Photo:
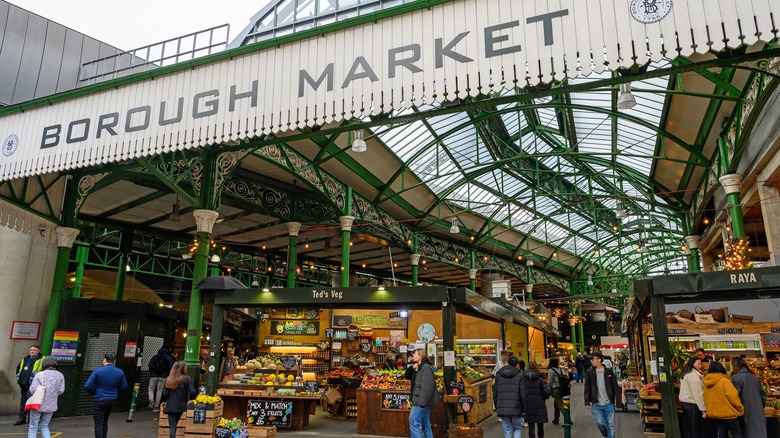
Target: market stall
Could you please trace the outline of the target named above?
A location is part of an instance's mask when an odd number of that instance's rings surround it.
[[[664,276],[635,281],[625,320],[624,332],[630,333],[633,341],[637,346],[635,362],[645,365],[638,367],[646,382],[654,382],[639,392],[643,405],[643,419],[651,419],[645,424],[648,432],[663,432],[668,437],[680,437],[675,380],[679,378],[681,365],[694,348],[706,348],[713,359],[728,363],[731,356],[745,356],[755,371],[769,388],[768,406],[780,405],[772,394],[780,394],[780,375],[770,362],[763,359],[769,354],[774,354],[772,333],[780,332],[780,322],[774,321],[750,323],[749,316],[735,319],[729,318],[722,307],[710,311],[716,318],[696,318],[700,323],[681,321],[677,318],[690,319],[672,312],[667,314],[667,304],[688,304],[706,309],[706,303],[717,302],[776,299],[780,297],[780,267],[767,267],[746,271],[726,271]],[[779,425],[774,413],[767,409],[767,425],[771,436],[776,436]]]

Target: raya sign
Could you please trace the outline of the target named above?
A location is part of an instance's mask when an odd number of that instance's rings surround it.
[[[48,98],[0,111],[0,138],[9,139],[0,159],[0,180],[102,164],[225,143],[233,144],[250,138],[370,116],[380,112],[452,101],[570,78],[676,57],[723,50],[727,44],[748,46],[774,37],[772,17],[780,14],[780,4],[763,0],[681,0],[635,1],[621,0],[544,2],[528,0],[435,0],[405,4],[403,12],[391,9],[353,18],[351,28],[331,30],[326,26],[301,34],[301,39],[280,45],[274,41],[255,44],[252,53],[245,46],[213,62],[201,65],[196,61],[144,73],[115,86],[96,86],[93,93],[61,101]]]

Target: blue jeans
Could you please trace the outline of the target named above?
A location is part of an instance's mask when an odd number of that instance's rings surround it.
[[[605,428],[608,432],[607,438],[615,438],[615,406],[611,403],[604,405],[591,404],[591,413],[595,420],[597,425],[602,432],[602,436]]]
[[[413,406],[409,414],[410,434],[411,438],[433,438],[432,430],[430,420],[430,408],[423,406]]]
[[[37,432],[40,430],[42,438],[50,438],[51,436],[49,428],[49,424],[54,412],[46,412],[44,413],[36,411],[30,411],[28,431],[28,438],[37,438]]]
[[[521,438],[523,418],[519,416],[501,416],[504,433],[504,438]]]

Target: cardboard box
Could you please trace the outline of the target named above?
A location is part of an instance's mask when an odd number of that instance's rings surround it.
[[[328,404],[334,404],[342,400],[342,395],[340,391],[338,389],[334,388],[329,388],[327,392],[325,392],[324,397]]]

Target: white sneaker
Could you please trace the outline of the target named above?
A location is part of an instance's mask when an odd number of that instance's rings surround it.
[[[502,421],[501,417],[498,417],[498,421],[501,422],[502,422]]]
[[[523,427],[527,428],[528,427],[528,423],[523,423],[522,426]]]

